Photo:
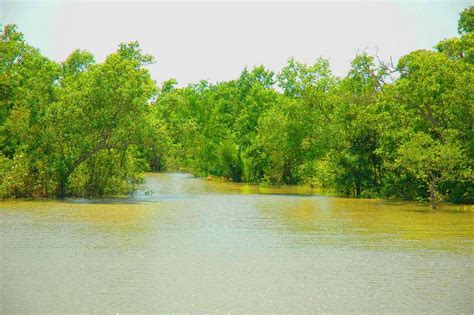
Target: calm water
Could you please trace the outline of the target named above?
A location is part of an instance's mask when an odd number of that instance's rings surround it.
[[[474,312],[474,212],[463,212],[453,206],[433,213],[421,204],[391,203],[374,200],[358,200],[318,196],[291,195],[298,189],[265,189],[254,186],[211,182],[181,174],[150,174],[145,185],[132,198],[119,200],[15,201],[0,201],[0,313],[27,312],[289,312],[297,313],[321,311],[344,312]]]

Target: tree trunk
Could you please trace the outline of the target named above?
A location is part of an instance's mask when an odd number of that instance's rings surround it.
[[[429,186],[430,200],[430,204],[432,209],[437,209],[438,205],[438,201],[439,197],[437,192],[436,189],[436,183],[437,179],[432,173],[430,176]]]
[[[99,143],[99,144],[95,146],[92,150],[84,153],[71,165],[67,166],[65,170],[61,171],[59,176],[59,180],[57,192],[57,197],[62,198],[66,196],[67,185],[69,177],[79,165],[80,165],[85,161],[96,153],[101,150],[114,148],[114,146],[103,143]]]
[[[63,199],[66,195],[66,189],[69,175],[65,174],[61,174],[59,178],[58,188],[57,189],[57,193],[56,193],[58,198]]]

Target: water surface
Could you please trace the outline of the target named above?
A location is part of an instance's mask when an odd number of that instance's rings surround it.
[[[131,198],[94,200],[74,199],[63,201],[0,201],[0,313],[23,312],[212,312],[408,312],[474,312],[474,212],[466,211],[465,207],[445,206],[441,211],[433,212],[423,204],[374,200],[359,200],[321,196],[308,196],[306,191],[296,188],[264,188],[259,186],[212,182],[182,174],[148,174],[146,183]]]

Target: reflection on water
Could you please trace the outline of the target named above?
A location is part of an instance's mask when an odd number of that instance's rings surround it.
[[[474,294],[474,212],[468,208],[445,205],[441,211],[433,212],[424,204],[339,198],[311,194],[306,188],[290,187],[275,188],[207,181],[184,174],[149,174],[143,187],[130,198],[88,200],[74,199],[63,201],[0,201],[0,313],[23,312],[252,312],[307,312],[322,311],[345,312],[381,312],[426,311],[473,312],[474,304],[471,298]]]
[[[264,201],[257,207],[265,213],[267,218],[284,226],[291,232],[300,234],[306,242],[315,243],[320,243],[321,239],[314,237],[315,233],[324,234],[326,241],[338,242],[342,245],[353,246],[358,245],[380,249],[393,250],[418,248],[426,250],[438,249],[473,253],[474,246],[473,212],[455,212],[460,207],[445,205],[443,211],[433,212],[425,205],[413,203],[390,203],[378,200],[357,200],[346,198],[313,197],[311,198],[294,198],[291,203],[279,198],[270,202]]]

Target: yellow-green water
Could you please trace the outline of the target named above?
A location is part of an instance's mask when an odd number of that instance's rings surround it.
[[[200,312],[287,312],[302,313],[322,311],[337,312],[474,312],[474,213],[471,206],[445,206],[439,211],[433,212],[424,204],[300,195],[298,188],[261,188],[257,186],[212,182],[182,174],[149,174],[144,185],[133,197],[120,199],[47,201],[0,201],[0,313],[25,312]]]

